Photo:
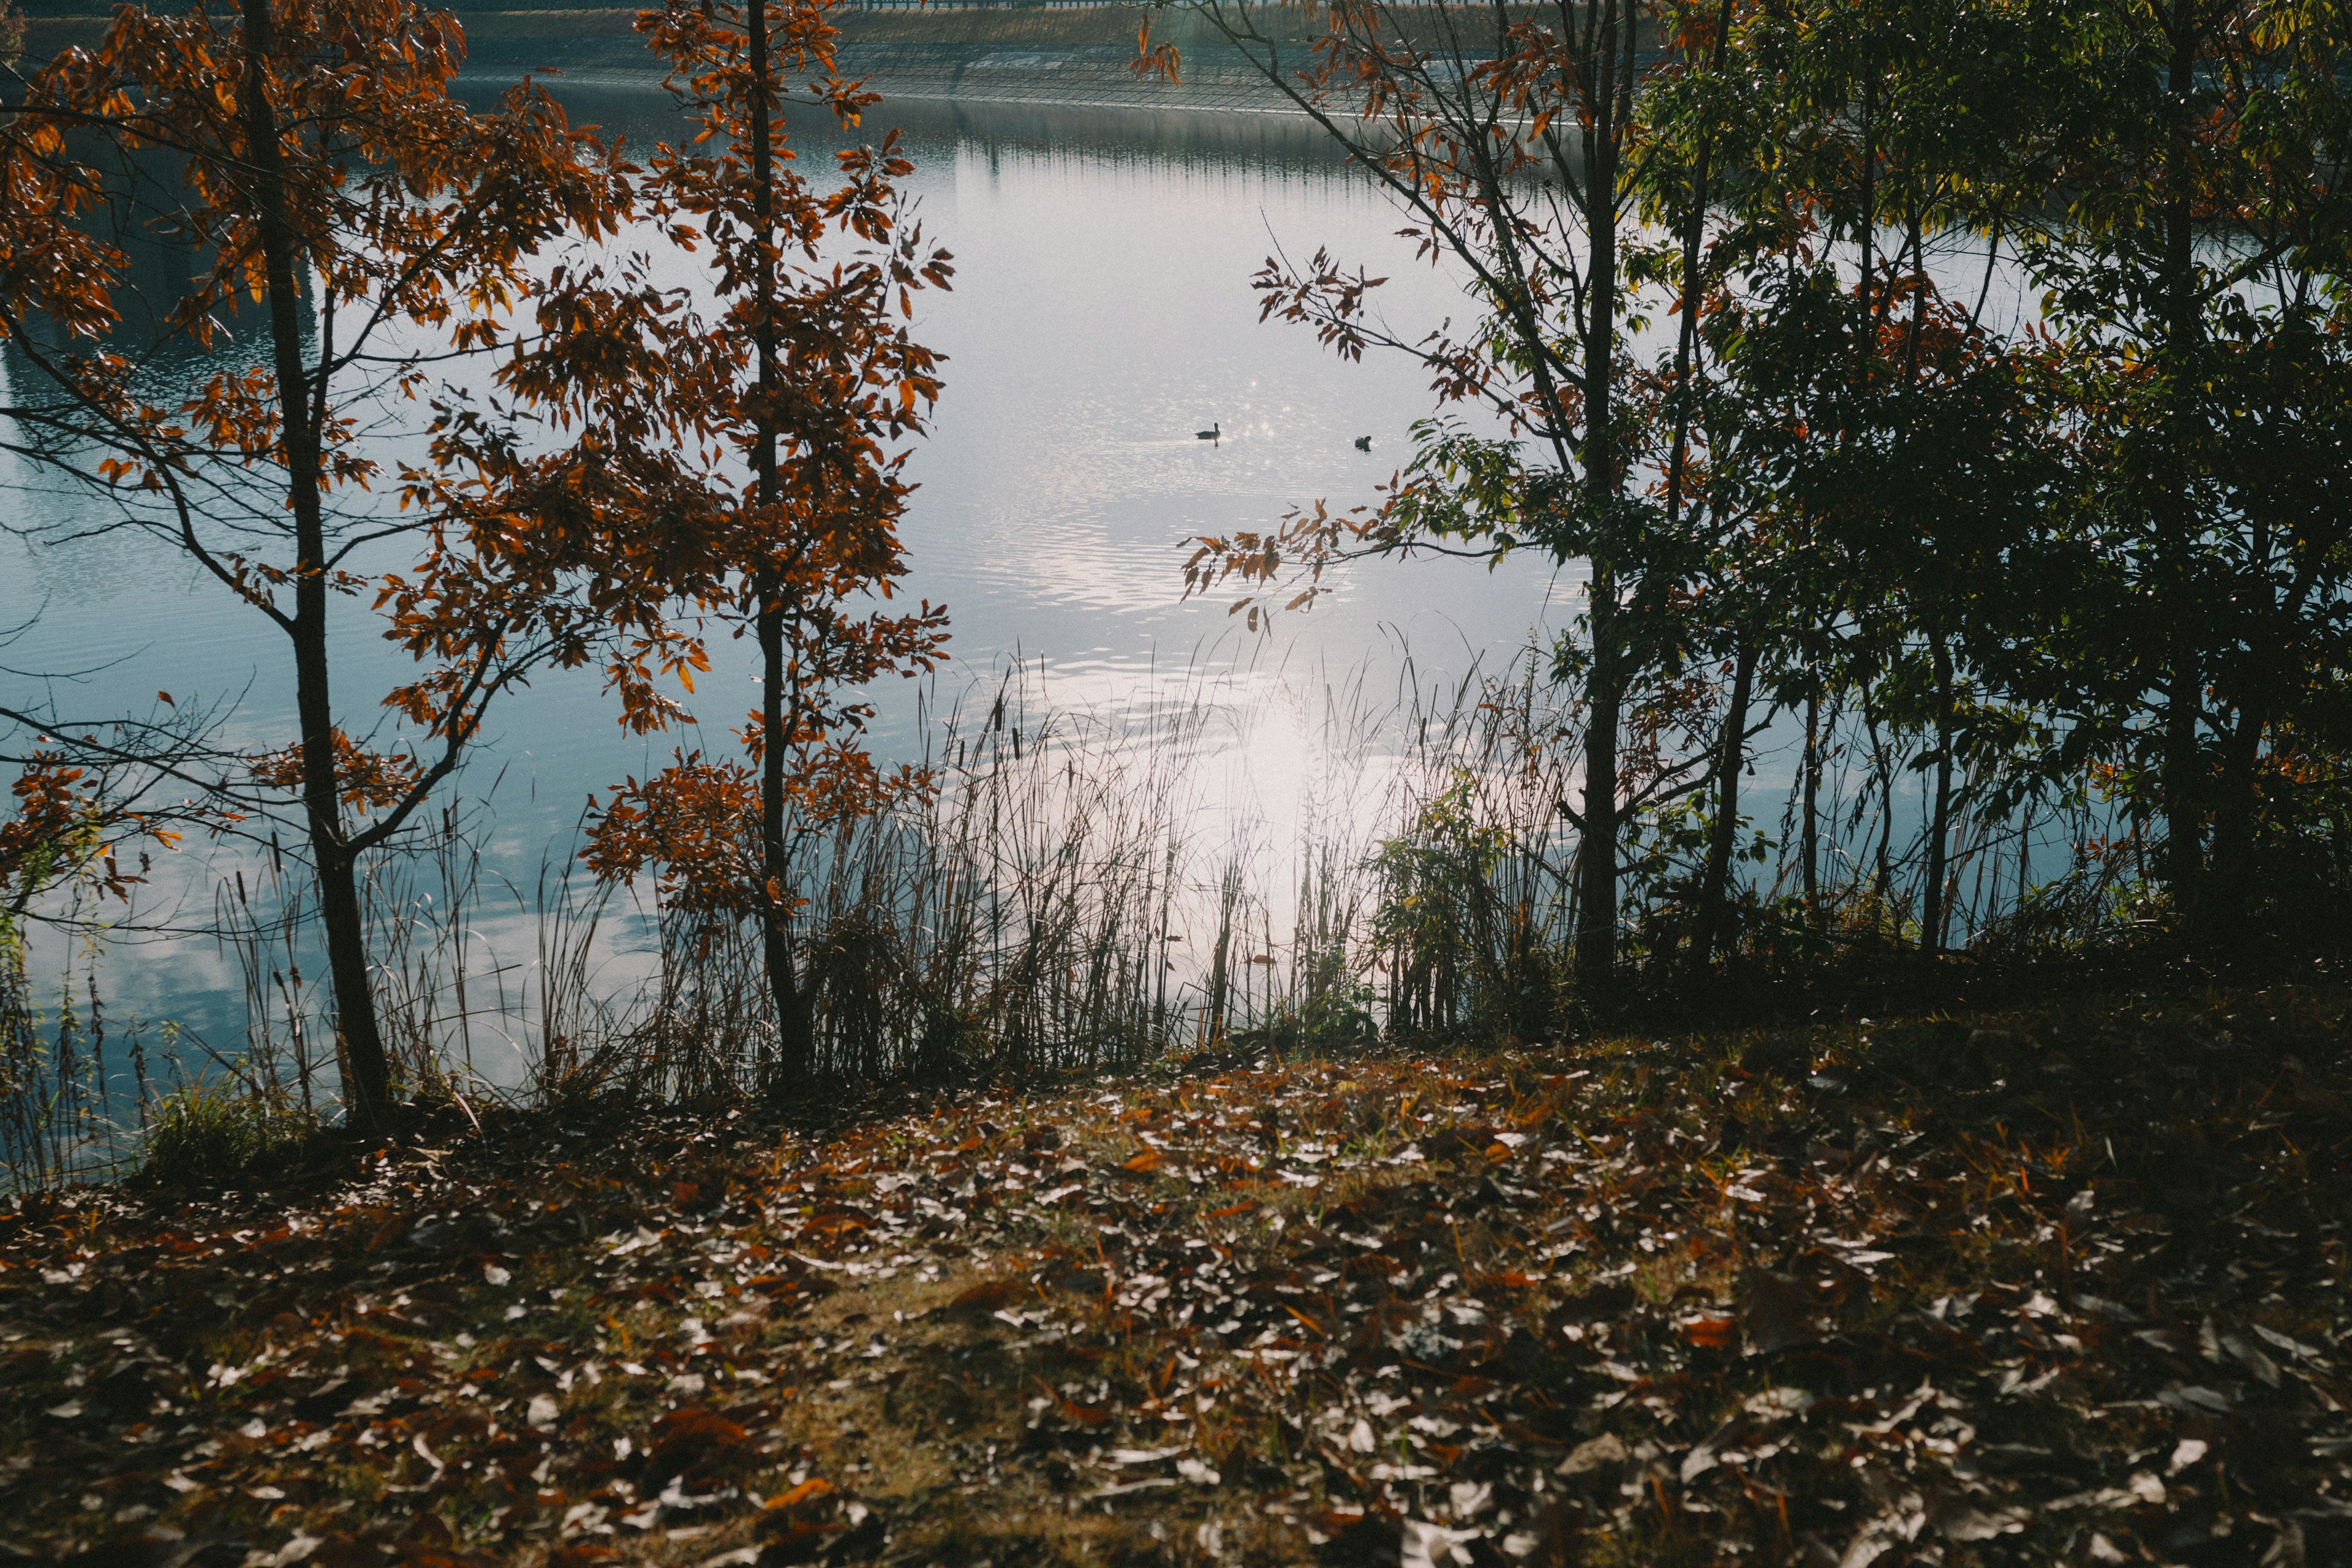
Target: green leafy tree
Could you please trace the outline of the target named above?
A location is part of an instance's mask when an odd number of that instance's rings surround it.
[[[1423,257],[1460,266],[1477,308],[1467,325],[1414,339],[1394,333],[1368,307],[1381,280],[1319,253],[1303,268],[1275,258],[1258,279],[1263,315],[1307,325],[1343,358],[1377,349],[1411,356],[1429,371],[1440,403],[1400,481],[1376,507],[1336,514],[1318,502],[1272,531],[1204,539],[1187,573],[1191,585],[1292,584],[1289,607],[1311,602],[1331,565],[1361,555],[1464,554],[1496,562],[1524,548],[1591,567],[1578,633],[1560,647],[1559,674],[1577,682],[1583,708],[1580,796],[1560,807],[1576,830],[1574,946],[1579,983],[1598,1000],[1613,988],[1625,822],[1681,775],[1651,772],[1647,693],[1681,679],[1686,630],[1676,610],[1689,555],[1683,522],[1644,478],[1659,440],[1657,404],[1629,348],[1629,327],[1641,308],[1637,109],[1648,76],[1656,13],[1643,0],[1528,9],[1345,0],[1324,10],[1307,61],[1287,58],[1258,9],[1203,0],[1190,6],[1362,165],[1398,205]],[[1244,600],[1253,625],[1268,606]]]
[[[2160,872],[2180,907],[2213,932],[2223,933],[2244,909],[2252,822],[2268,763],[2267,729],[2293,709],[2304,668],[2328,681],[2335,667],[2335,521],[2319,497],[2341,489],[2334,453],[2314,441],[2313,407],[2280,402],[2284,384],[2315,394],[2329,381],[2347,275],[2347,159],[2352,156],[2352,107],[2342,75],[2347,15],[2335,5],[2257,5],[2249,0],[2158,0],[2071,9],[2062,44],[2072,83],[2056,153],[2066,220],[2036,236],[2029,253],[2075,378],[2083,488],[2065,526],[2105,598],[2055,637],[2045,683],[2145,821],[2163,823]],[[2249,438],[2277,448],[2278,467],[2252,471]]]

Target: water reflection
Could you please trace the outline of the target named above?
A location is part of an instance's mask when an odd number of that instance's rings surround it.
[[[908,592],[950,606],[957,665],[934,703],[1024,658],[1054,705],[1116,716],[1202,696],[1216,708],[1214,765],[1199,770],[1205,811],[1248,828],[1276,857],[1319,797],[1328,691],[1349,681],[1385,702],[1413,650],[1415,679],[1443,684],[1475,659],[1506,657],[1561,606],[1567,589],[1532,560],[1491,575],[1473,563],[1433,562],[1345,572],[1324,605],[1254,638],[1216,602],[1183,601],[1181,566],[1192,535],[1268,526],[1298,503],[1368,501],[1430,402],[1424,377],[1399,360],[1337,363],[1303,330],[1259,324],[1249,279],[1273,249],[1333,254],[1391,277],[1382,309],[1407,336],[1433,328],[1461,306],[1453,279],[1413,259],[1387,201],[1300,121],[1272,115],[1194,115],[908,103],[879,109],[863,132],[903,131],[923,225],[958,257],[955,291],[919,300],[919,335],[945,353],[948,386],[931,437],[914,452]],[[93,670],[69,694],[80,712],[143,708],[160,685],[196,700],[236,696],[238,739],[276,740],[291,719],[282,650],[265,624],[198,584],[184,562],[146,542],[118,537],[15,558],[0,587],[0,624],[15,623],[47,596],[49,613],[6,657],[14,668]],[[484,882],[520,890],[480,904],[479,940],[505,964],[532,961],[529,890],[550,857],[559,862],[587,794],[659,763],[680,737],[634,740],[620,733],[593,677],[549,676],[491,713],[492,736],[460,786],[475,799],[495,791]],[[232,970],[207,942],[159,944],[112,972],[120,1005],[231,1038],[244,1016]],[[567,79],[551,84],[572,113],[646,149],[682,123],[654,83]],[[714,750],[752,701],[749,650],[724,644],[696,699]],[[355,616],[342,635],[343,693],[380,692],[404,671]],[[929,739],[914,685],[879,690],[878,751],[917,756]],[[822,117],[802,114],[790,126],[805,159],[826,159],[843,140]],[[211,878],[191,864],[179,892],[189,910],[209,911]],[[629,931],[618,926],[609,983],[627,981]],[[1215,422],[1221,443],[1192,437]]]

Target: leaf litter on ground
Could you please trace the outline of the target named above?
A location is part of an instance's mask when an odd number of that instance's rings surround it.
[[[588,1124],[520,1116],[381,1152],[305,1192],[194,1198],[98,1188],[17,1200],[0,1213],[0,1558],[212,1568],[333,1564],[1292,1563],[1408,1568],[1622,1563],[2312,1564],[2352,1561],[2352,1407],[2346,1276],[2351,1135],[2344,993],[2285,988],[2187,1001],[2073,1002],[2004,1019],[1855,1023],[1678,1041],[1614,1039],[1444,1058],[1381,1057],[1103,1078],[1033,1093],[976,1092],[818,1135],[730,1111]]]

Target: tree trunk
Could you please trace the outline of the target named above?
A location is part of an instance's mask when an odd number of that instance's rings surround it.
[[[1873,899],[1882,911],[1890,908],[1892,893],[1891,839],[1893,814],[1893,783],[1894,759],[1878,731],[1875,714],[1865,709],[1865,721],[1871,745],[1874,782],[1880,797],[1879,829],[1873,876]],[[1866,691],[1864,698],[1867,705],[1872,694]]]
[[[1822,764],[1820,727],[1821,707],[1818,691],[1807,697],[1801,784],[1801,851],[1803,895],[1808,923],[1818,922],[1821,913],[1819,891],[1819,832],[1818,796]]]
[[[1857,301],[1861,321],[1861,350],[1865,363],[1875,353],[1874,312],[1872,300],[1874,286],[1875,158],[1877,75],[1874,70],[1864,86],[1862,131],[1864,142],[1861,192]]]
[[[1680,521],[1693,403],[1689,381],[1696,351],[1697,315],[1703,294],[1700,268],[1713,145],[1712,134],[1703,138],[1693,177],[1690,202],[1682,237],[1681,275],[1682,299],[1675,368],[1674,391],[1675,408],[1666,485],[1666,509],[1670,527]],[[1719,71],[1725,56],[1732,14],[1732,0],[1721,0],[1713,46],[1711,69]]]
[[[799,984],[791,943],[793,872],[784,817],[788,721],[784,588],[780,574],[765,571],[755,574],[756,634],[762,662],[761,830],[763,963],[777,1028],[777,1087],[789,1091],[804,1086],[813,1065],[813,1025],[807,998]],[[765,510],[780,500],[777,345],[774,322],[775,240],[773,144],[769,101],[770,70],[765,0],[749,0],[747,16],[751,147],[756,256],[754,276],[757,394],[753,460],[757,503]]]
[[[1610,523],[1601,522],[1587,607],[1592,644],[1584,763],[1582,838],[1580,846],[1578,923],[1574,938],[1579,987],[1605,1005],[1614,992],[1618,917],[1619,742],[1626,685],[1618,600],[1621,585],[1613,563]],[[1616,29],[1634,25],[1630,5],[1619,19],[1617,6],[1605,1],[1593,58],[1594,103],[1586,135],[1587,168],[1581,200],[1590,251],[1583,325],[1583,489],[1596,521],[1614,517],[1622,479],[1613,405],[1614,317],[1618,288],[1616,234],[1617,91],[1631,89],[1618,79],[1621,54]]]
[[[2253,900],[2253,832],[2259,806],[2261,740],[2266,727],[2267,703],[2250,699],[2239,707],[2235,724],[2223,734],[2221,775],[2218,782],[2207,899],[2212,931],[2221,936],[2244,930]]]
[[[341,819],[328,648],[328,561],[322,510],[320,436],[301,336],[299,259],[286,201],[281,132],[268,94],[266,66],[274,41],[268,0],[242,0],[245,53],[240,97],[266,279],[267,305],[296,542],[295,610],[292,619],[304,806],[333,984],[347,1114],[352,1126],[373,1134],[385,1130],[391,1104],[390,1063],[377,1026],[356,868]]]
[[[1727,922],[1727,885],[1736,840],[1739,778],[1744,763],[1747,720],[1757,658],[1756,642],[1744,635],[1738,643],[1733,687],[1723,726],[1716,766],[1717,798],[1700,892],[1697,924],[1692,958],[1694,970],[1703,972],[1711,964]]]
[[[1605,1003],[1613,986],[1617,936],[1618,741],[1622,719],[1622,693],[1616,658],[1604,652],[1605,643],[1614,637],[1613,584],[1596,563],[1591,609],[1595,648],[1588,695],[1588,720],[1583,758],[1582,830],[1579,847],[1577,920],[1574,942],[1580,987]]]
[[[793,877],[785,823],[785,739],[788,724],[782,594],[773,574],[762,573],[755,584],[760,607],[755,629],[762,658],[762,732],[761,806],[762,960],[777,1030],[776,1087],[788,1090],[803,1086],[812,1068],[814,1029],[807,997],[799,984],[791,941]]]
[[[1947,872],[1952,766],[1952,724],[1954,710],[1954,672],[1948,644],[1941,630],[1931,633],[1937,689],[1937,756],[1935,787],[1929,827],[1921,934],[1921,952],[1931,960],[1942,952],[1948,917]]]
[[[2195,636],[2189,459],[2195,357],[2200,315],[2194,268],[2190,111],[2198,50],[2196,0],[2175,0],[2169,30],[2172,51],[2168,86],[2172,114],[2163,206],[2167,350],[2170,363],[2168,458],[2161,468],[2157,503],[2158,559],[2167,644],[2160,793],[2167,827],[2164,877],[2177,901],[2194,907],[2204,866],[2199,735],[2202,714],[2202,675]]]

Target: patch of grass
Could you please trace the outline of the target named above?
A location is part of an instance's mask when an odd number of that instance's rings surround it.
[[[308,1131],[298,1122],[236,1088],[199,1082],[191,1084],[163,1098],[152,1110],[141,1173],[146,1180],[168,1188],[213,1188],[232,1185],[254,1167]]]

